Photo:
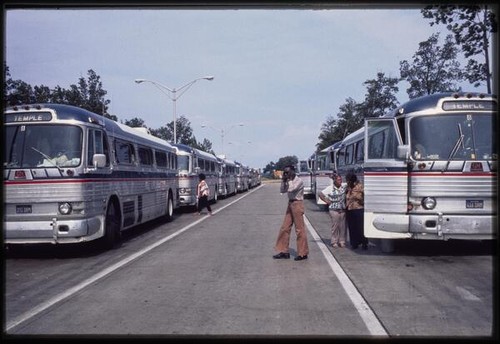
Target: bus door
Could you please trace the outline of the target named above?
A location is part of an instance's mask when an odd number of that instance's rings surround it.
[[[365,212],[364,221],[364,233],[367,238],[401,238],[408,237],[409,217],[407,212],[408,196],[408,173],[406,159],[398,159],[397,155],[398,147],[402,145],[401,135],[395,118],[374,118],[365,120],[364,189],[364,208]]]

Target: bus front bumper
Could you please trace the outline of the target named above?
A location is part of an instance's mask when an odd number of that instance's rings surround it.
[[[49,243],[55,244],[62,243],[76,243],[90,241],[103,236],[104,230],[104,223],[102,215],[87,219],[75,220],[67,220],[54,218],[50,221],[8,221],[4,222],[4,243],[9,244],[26,244]]]

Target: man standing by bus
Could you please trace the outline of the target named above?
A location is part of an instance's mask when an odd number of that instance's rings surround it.
[[[280,190],[281,193],[287,193],[288,197],[288,203],[284,219],[277,238],[275,248],[279,253],[273,256],[274,259],[290,259],[289,249],[290,237],[292,227],[294,224],[297,238],[297,256],[293,259],[297,261],[303,260],[308,258],[308,252],[309,252],[304,220],[304,209],[303,198],[304,188],[302,180],[296,176],[294,165],[291,165],[284,168]]]

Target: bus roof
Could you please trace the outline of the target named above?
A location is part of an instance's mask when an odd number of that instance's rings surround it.
[[[211,160],[218,161],[218,158],[214,155],[210,153],[200,150],[185,144],[177,143],[175,144],[171,144],[178,149],[178,151],[190,153],[193,153],[199,156],[201,156]]]
[[[444,97],[448,97],[453,98],[458,100],[462,98],[465,100],[475,98],[482,98],[480,99],[495,97],[494,95],[481,93],[465,92],[444,92],[424,96],[410,100],[382,117],[395,117],[407,113],[411,113],[421,111],[428,109],[436,108],[438,104]]]
[[[150,142],[154,142],[160,145],[169,147],[173,151],[175,150],[170,143],[164,140],[142,131],[114,121],[101,115],[97,114],[85,109],[71,105],[50,103],[41,103],[39,104],[31,104],[7,107],[4,112],[17,112],[21,113],[25,112],[42,111],[45,109],[53,110],[56,114],[58,120],[72,120],[87,123],[94,123],[102,126],[118,135],[132,135],[136,137],[139,137]]]

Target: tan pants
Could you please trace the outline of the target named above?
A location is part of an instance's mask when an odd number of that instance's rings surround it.
[[[300,256],[308,255],[309,252],[307,238],[307,233],[305,229],[304,218],[304,206],[303,201],[295,201],[290,203],[289,201],[283,222],[279,232],[275,247],[275,251],[288,253],[289,249],[290,237],[292,225],[295,225],[295,230],[297,238],[297,254]]]
[[[345,211],[340,212],[335,210],[329,210],[329,214],[332,220],[331,235],[331,244],[340,244],[345,245],[346,241],[346,215]]]

